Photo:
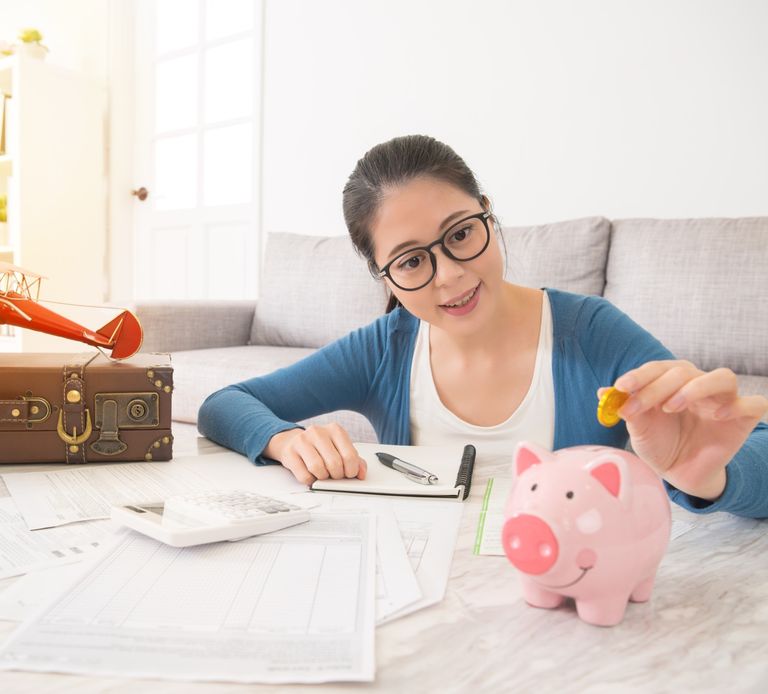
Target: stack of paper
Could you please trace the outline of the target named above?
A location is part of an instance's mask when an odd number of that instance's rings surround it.
[[[0,668],[177,679],[275,683],[284,682],[367,681],[374,677],[373,627],[443,599],[462,511],[461,504],[310,494],[279,466],[255,467],[236,453],[222,453],[159,464],[128,464],[49,472],[15,473],[2,476],[14,499],[0,500],[0,535],[15,538],[16,551],[0,553],[0,576],[31,572],[0,597],[0,618],[27,618],[0,651]],[[180,491],[217,487],[242,488],[276,496],[290,494],[294,503],[314,508],[311,522],[234,543],[218,543],[183,549],[173,548],[130,531],[116,531],[105,520],[113,503],[157,501]],[[49,568],[89,556],[94,557],[76,567]]]

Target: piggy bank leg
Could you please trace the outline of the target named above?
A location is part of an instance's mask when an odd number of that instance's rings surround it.
[[[655,579],[655,575],[640,582],[634,589],[631,594],[630,599],[633,602],[645,602],[649,600],[651,595]]]
[[[577,613],[582,620],[588,623],[599,626],[612,626],[617,624],[622,621],[628,600],[626,595],[589,600],[576,600]]]
[[[560,606],[565,600],[564,596],[543,588],[529,579],[521,577],[521,584],[523,596],[525,600],[529,605],[540,608],[551,609]]]

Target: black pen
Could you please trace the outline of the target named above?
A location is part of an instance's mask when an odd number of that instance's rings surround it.
[[[419,467],[390,454],[382,452],[377,452],[376,455],[381,463],[405,475],[408,479],[423,484],[437,484],[439,480],[437,476]]]

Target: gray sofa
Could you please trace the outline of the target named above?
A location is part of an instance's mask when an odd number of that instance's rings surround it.
[[[654,219],[611,220],[595,217],[536,226],[503,228],[502,234],[507,256],[506,276],[512,282],[535,287],[548,287],[605,297],[660,339],[673,353],[707,370],[726,365],[738,374],[743,392],[768,396],[768,218],[658,220]],[[258,301],[185,301],[140,303],[134,307],[145,329],[144,351],[171,352],[175,371],[174,421],[195,423],[199,406],[208,394],[223,386],[291,364],[321,346],[382,315],[386,302],[385,287],[372,279],[363,260],[356,255],[347,236],[322,237],[272,233],[267,240]],[[343,412],[332,415],[348,429],[354,441],[376,440],[368,422],[357,413]],[[312,421],[328,421],[328,415]]]

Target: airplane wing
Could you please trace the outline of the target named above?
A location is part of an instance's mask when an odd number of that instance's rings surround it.
[[[40,279],[47,279],[47,277],[4,261],[0,261],[0,274],[7,273],[18,273],[31,278]]]

